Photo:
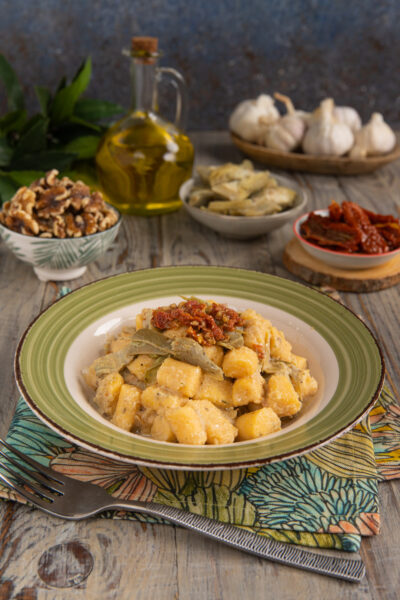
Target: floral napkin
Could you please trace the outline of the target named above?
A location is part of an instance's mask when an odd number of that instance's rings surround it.
[[[378,482],[400,477],[400,403],[386,386],[376,405],[362,422],[345,435],[321,448],[300,457],[255,468],[210,472],[176,471],[134,466],[96,455],[73,445],[56,434],[37,418],[21,398],[18,403],[7,437],[9,443],[42,463],[72,477],[102,486],[112,495],[126,500],[133,499],[163,503],[239,526],[280,541],[308,546],[354,551],[358,551],[362,536],[379,534],[380,519],[378,495]],[[118,518],[162,523],[166,521],[135,513],[110,511],[103,514],[102,518]],[[0,484],[0,498],[22,502],[26,501]]]

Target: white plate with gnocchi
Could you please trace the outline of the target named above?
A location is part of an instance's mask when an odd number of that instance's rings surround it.
[[[378,397],[383,381],[384,367],[381,352],[369,329],[350,311],[324,294],[302,285],[277,277],[244,270],[218,267],[167,267],[117,275],[85,286],[59,300],[45,311],[30,325],[20,341],[16,356],[16,378],[24,398],[35,413],[63,437],[94,452],[130,463],[177,469],[210,470],[253,466],[290,458],[317,448],[342,434],[362,419]]]

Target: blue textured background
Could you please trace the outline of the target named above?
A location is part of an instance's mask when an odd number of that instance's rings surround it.
[[[340,104],[349,104],[358,108],[364,120],[374,111],[382,112],[389,122],[399,121],[400,105],[399,69],[400,63],[400,2],[395,0],[258,0],[81,0],[0,0],[0,49],[13,65],[25,87],[31,108],[37,110],[33,87],[34,83],[54,87],[64,73],[71,77],[83,59],[90,54],[93,60],[94,69],[89,95],[118,102],[128,107],[130,94],[128,60],[121,55],[121,48],[129,46],[131,35],[157,35],[163,54],[161,64],[175,67],[183,73],[188,83],[190,95],[189,128],[194,129],[225,129],[231,109],[241,100],[265,92],[278,91],[289,94],[298,108],[311,109],[329,94]],[[4,91],[0,89],[0,111],[5,108]]]

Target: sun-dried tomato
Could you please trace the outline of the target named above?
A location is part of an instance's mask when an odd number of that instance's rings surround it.
[[[392,215],[384,215],[376,213],[373,212],[366,209],[363,209],[364,211],[367,215],[370,220],[371,223],[375,224],[388,223],[392,223],[399,224],[399,220],[395,217]]]
[[[387,223],[377,224],[377,228],[388,244],[390,250],[396,249],[400,247],[400,224],[389,222]]]
[[[329,247],[336,250],[342,250],[352,252],[356,252],[358,248],[360,240],[360,233],[352,227],[345,223],[337,222],[333,222],[327,217],[312,213],[307,220],[301,227],[301,233],[305,239],[318,245]]]
[[[390,249],[389,248],[384,238],[380,234],[376,226],[372,224],[366,212],[358,205],[352,202],[343,202],[342,204],[343,214],[345,221],[350,224],[361,232],[361,247],[363,252],[370,254],[374,254],[386,252]]]
[[[301,235],[310,242],[323,247],[344,251],[377,254],[400,248],[400,221],[391,215],[380,215],[367,210],[352,202],[344,201],[340,207],[335,201],[329,206],[329,216],[323,217],[315,213],[311,213],[308,218],[301,226]]]
[[[194,339],[203,345],[212,345],[228,338],[228,332],[243,324],[241,317],[238,313],[222,304],[214,303],[207,303],[194,299],[190,299],[179,304],[163,308],[159,308],[153,311],[152,320],[152,325],[160,330],[175,329],[186,326],[186,335]]]
[[[339,204],[335,201],[332,201],[329,207],[329,217],[334,221],[340,221],[343,217],[343,213],[342,209]]]

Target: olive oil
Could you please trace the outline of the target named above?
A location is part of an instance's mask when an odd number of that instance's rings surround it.
[[[188,136],[180,129],[186,101],[183,78],[173,69],[156,68],[157,54],[157,38],[132,38],[132,66],[133,108],[128,114],[109,129],[100,143],[96,158],[99,181],[110,202],[123,213],[147,216],[174,211],[180,207],[179,189],[182,183],[191,177],[194,155],[193,147]],[[157,84],[163,74],[173,78],[177,92],[177,112],[175,124],[170,123],[157,114]]]
[[[144,215],[158,214],[173,211],[180,207],[179,191],[180,185],[191,176],[194,154],[193,147],[188,137],[173,125],[164,121],[155,114],[138,112],[126,117],[114,125],[107,133],[102,141],[98,151],[96,160],[100,182],[105,192],[117,209],[125,213]]]

